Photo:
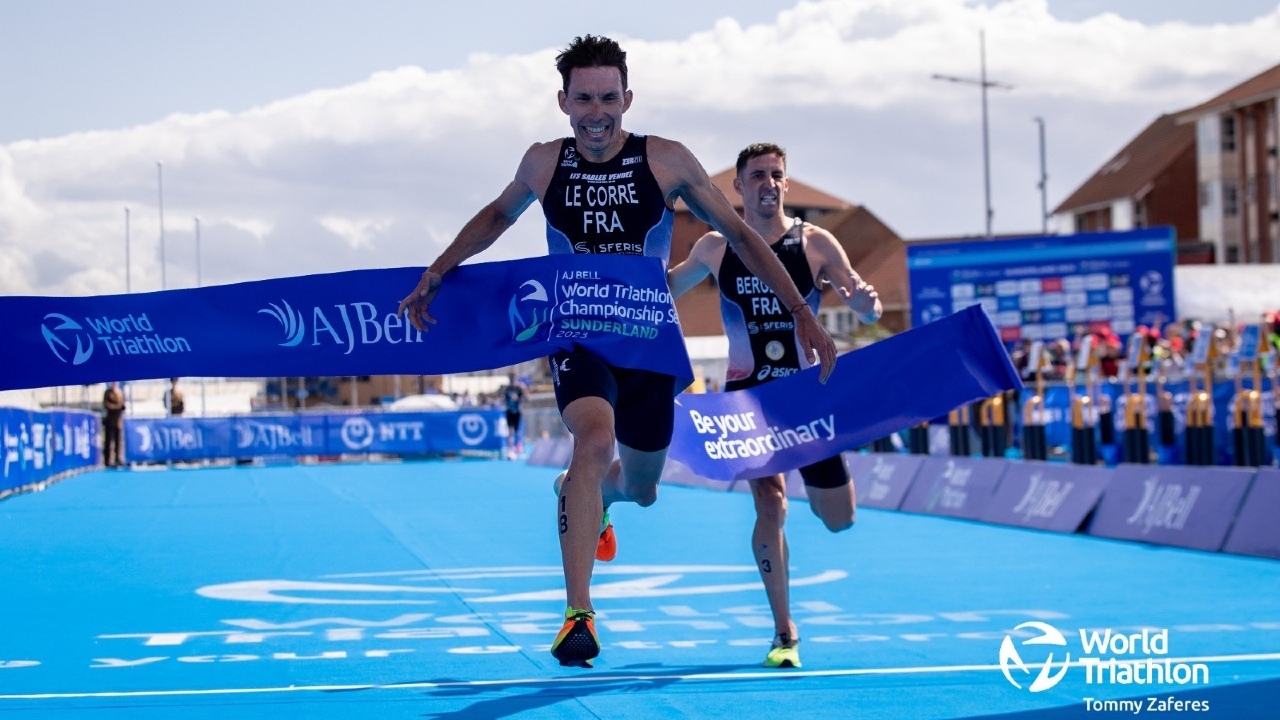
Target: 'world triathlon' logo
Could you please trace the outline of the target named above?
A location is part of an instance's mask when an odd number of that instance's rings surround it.
[[[1025,675],[1030,675],[1030,670],[1022,659],[1010,636],[1006,634],[1001,645],[999,655],[1000,668],[1007,680],[1020,690],[1023,686],[1018,683],[1010,672],[1010,666],[1018,669]],[[1028,689],[1034,693],[1052,688],[1062,680],[1070,664],[1070,654],[1066,652],[1059,671],[1055,674],[1050,674],[1053,664],[1053,654],[1051,651],[1044,661],[1038,674]],[[1055,628],[1043,622],[1031,621],[1015,626],[1015,630],[1030,628],[1040,631],[1041,635],[1021,641],[1020,645],[1024,646],[1045,645],[1066,646],[1067,642],[1064,636]]]
[[[92,334],[81,335],[80,331],[84,330],[83,326],[67,316],[57,313],[50,313],[43,318],[46,322],[42,326],[42,333],[51,350],[60,361],[68,363],[68,358],[63,355],[64,350],[70,355],[70,346],[65,338],[74,337],[75,343],[75,351],[70,361],[74,365],[79,365],[87,361],[92,355],[94,349]],[[50,326],[49,320],[54,320],[57,324]]]
[[[286,340],[278,345],[287,347],[298,346],[302,341],[305,334],[305,323],[301,312],[294,310],[286,301],[282,300],[283,308],[273,303],[269,303],[270,307],[258,310],[259,314],[267,314],[275,318],[284,328]]]
[[[512,297],[509,306],[509,316],[513,337],[518,342],[528,340],[535,334],[541,325],[550,319],[551,307],[546,289],[539,281],[531,279],[523,283]]]

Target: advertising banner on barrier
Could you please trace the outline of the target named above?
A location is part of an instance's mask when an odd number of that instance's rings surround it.
[[[866,454],[846,453],[845,458],[850,475],[855,488],[856,500],[859,506],[896,510],[900,508],[926,456],[877,453]]]
[[[974,520],[980,520],[1010,462],[1000,458],[931,457],[924,460],[901,506],[902,511],[946,516]]]
[[[329,416],[327,449],[329,454],[354,453],[393,453],[408,454],[451,451],[462,449],[500,450],[504,447],[506,432],[506,418],[494,411],[452,413],[373,413]]]
[[[96,466],[100,461],[100,418],[94,413],[70,410],[36,411],[14,408],[0,408],[0,450],[3,454],[3,471],[0,475],[0,493],[42,482],[65,472]]]
[[[264,415],[216,418],[125,419],[125,456],[129,462],[160,462],[272,456],[332,455],[360,453],[415,454],[456,451],[468,449],[500,450],[505,442],[505,418],[502,412],[494,410],[475,410],[470,412]]]
[[[419,282],[421,268],[365,270],[158,292],[94,297],[0,297],[0,326],[7,341],[0,345],[0,390],[166,377],[348,376],[382,374],[442,374],[504,367],[582,345],[616,366],[653,370],[687,380],[693,376],[661,260],[648,257],[574,254],[464,265],[448,274],[429,311],[438,322],[422,334],[396,314],[401,300]]]
[[[1276,522],[1280,514],[1280,470],[1273,468],[1263,468],[1258,470],[1228,538],[1223,548],[1223,552],[1280,559],[1280,522]]]
[[[1133,333],[1136,327],[1174,318],[1174,273],[1175,245],[1172,227],[1129,231],[944,243],[911,244],[907,247],[913,326],[921,325],[973,305],[981,306],[990,316],[1004,342],[1072,338],[1075,325],[1105,325],[1122,337]]]
[[[1254,469],[1133,465],[1120,465],[1115,469],[1088,529],[1089,534],[1113,539],[1132,540],[1217,552],[1221,548],[1254,474]]]
[[[1028,461],[1020,463],[1010,463],[995,494],[989,502],[981,519],[987,522],[1066,533],[1075,533],[1096,505],[1111,476],[1111,470],[1099,467]]]
[[[826,385],[819,383],[816,367],[742,391],[678,395],[670,456],[704,477],[725,480],[755,478],[786,472],[858,447],[943,414],[965,403],[1022,386],[1008,356],[982,310],[971,308],[924,327],[916,328],[842,356]]]

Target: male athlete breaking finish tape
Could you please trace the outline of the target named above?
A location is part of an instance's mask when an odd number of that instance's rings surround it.
[[[624,51],[611,39],[589,35],[578,38],[556,58],[564,85],[557,98],[573,129],[573,137],[533,145],[524,155],[510,185],[463,227],[454,241],[430,266],[400,307],[419,330],[436,321],[427,311],[446,274],[463,261],[489,247],[535,199],[540,201],[546,218],[549,252],[645,255],[668,259],[674,202],[680,197],[698,217],[719,230],[749,266],[777,295],[795,318],[795,340],[803,355],[816,354],[826,379],[835,363],[835,346],[766,244],[738,216],[689,151],[678,142],[624,132],[620,121],[632,103]],[[553,641],[552,654],[564,665],[590,666],[600,650],[589,586],[595,558],[609,560],[617,553],[607,509],[615,501],[652,505],[672,434],[674,378],[651,372],[613,367],[580,348],[549,357],[558,406],[575,442],[569,470],[559,480],[557,516],[568,603],[565,625]],[[615,439],[619,461],[613,462]]]
[[[792,315],[744,263],[742,258],[720,233],[709,233],[694,244],[688,259],[668,272],[673,297],[684,294],[711,273],[720,287],[722,317],[730,345],[725,391],[743,389],[792,374],[811,365],[793,339]],[[883,310],[876,291],[853,271],[841,246],[829,232],[785,215],[784,201],[788,186],[785,150],[774,144],[752,144],[739,153],[734,186],[743,199],[744,220],[761,237],[775,239],[771,248],[815,313],[818,308],[823,284],[830,282],[863,322],[878,322]],[[789,553],[783,529],[787,508],[784,476],[780,475],[750,480],[757,515],[751,542],[775,622],[775,639],[763,665],[767,667],[800,667],[797,629],[788,609]],[[849,528],[854,523],[856,508],[853,486],[842,458],[838,455],[800,468],[812,510],[833,533]]]

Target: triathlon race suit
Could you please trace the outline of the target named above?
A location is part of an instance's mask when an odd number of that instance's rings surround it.
[[[786,377],[810,366],[795,337],[795,321],[789,310],[765,284],[752,273],[731,246],[727,246],[717,276],[721,294],[721,312],[730,350],[725,390],[730,391],[753,387],[780,377]],[[798,221],[771,247],[815,315],[821,299],[821,290],[815,285],[802,238],[803,222]],[[849,476],[842,457],[838,455],[803,467],[799,471],[807,486],[822,488],[840,487],[849,482]]]
[[[546,218],[549,254],[566,253],[644,255],[669,260],[674,215],[648,165],[647,141],[644,135],[630,134],[615,157],[603,163],[590,163],[577,153],[575,138],[563,139],[554,174],[541,204]],[[559,411],[581,397],[601,397],[614,406],[616,440],[628,447],[648,453],[664,449],[670,445],[674,416],[674,377],[649,371],[613,367],[580,347],[551,355],[549,360]]]

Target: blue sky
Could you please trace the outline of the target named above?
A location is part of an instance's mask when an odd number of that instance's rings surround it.
[[[473,2],[120,2],[0,0],[0,292],[78,293],[122,290],[123,207],[132,207],[136,284],[159,286],[155,160],[165,160],[169,284],[191,282],[192,218],[203,217],[205,281],[219,282],[365,266],[425,264],[510,176],[524,146],[568,132],[554,105],[553,53],[576,33],[599,32],[620,36],[631,53],[636,102],[626,127],[685,141],[712,173],[729,165],[741,144],[769,138],[790,147],[792,175],[870,209],[907,238],[979,232],[982,226],[980,120],[976,90],[928,82],[931,72],[977,75],[977,29],[986,28],[991,76],[1018,87],[991,97],[993,194],[997,233],[1038,230],[1036,115],[1048,122],[1050,205],[1057,203],[1157,115],[1189,106],[1280,61],[1274,40],[1280,19],[1276,1],[1040,0],[849,0],[821,3],[709,0],[637,4]],[[545,253],[533,210],[486,258]]]

